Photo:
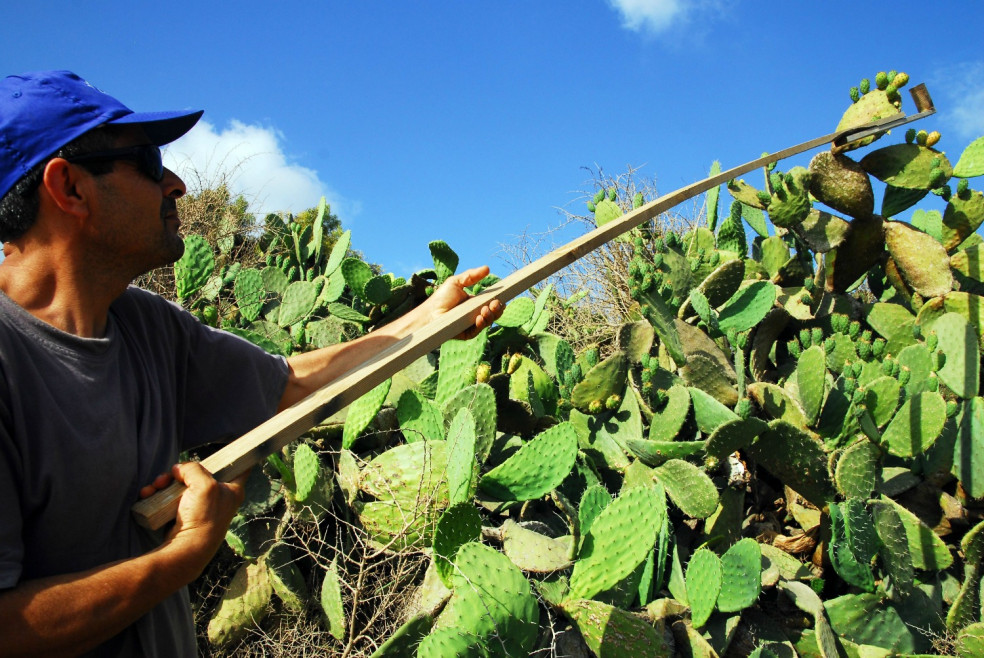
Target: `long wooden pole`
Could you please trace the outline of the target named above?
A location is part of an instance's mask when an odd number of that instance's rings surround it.
[[[856,128],[834,132],[759,158],[674,191],[636,209],[576,239],[518,270],[481,293],[470,298],[421,330],[398,341],[340,377],[222,448],[201,462],[220,481],[229,481],[296,439],[302,434],[354,401],[414,361],[472,326],[473,319],[483,306],[496,299],[505,303],[603,244],[685,201],[750,171],[826,144],[841,143],[880,133],[934,113],[931,103],[920,102],[915,90],[925,87],[921,85],[912,90],[920,112],[911,116],[898,116],[878,121]],[[138,523],[153,530],[159,528],[175,517],[179,499],[185,487],[179,483],[174,484],[135,504],[132,511]]]

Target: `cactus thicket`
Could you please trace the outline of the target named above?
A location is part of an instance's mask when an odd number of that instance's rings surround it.
[[[984,268],[981,255],[984,194],[972,188],[984,171],[984,137],[949,155],[935,130],[875,136],[817,153],[806,166],[771,165],[752,183],[737,179],[706,195],[707,222],[678,233],[653,223],[627,233],[616,245],[630,261],[625,268],[626,318],[614,337],[590,335],[577,347],[554,331],[571,305],[549,283],[510,304],[497,324],[468,341],[449,341],[311,432],[297,448],[277,454],[254,475],[247,504],[227,536],[240,567],[220,604],[211,604],[210,639],[234,647],[252,627],[319,608],[329,653],[360,644],[381,656],[550,655],[566,634],[576,655],[872,656],[931,653],[944,636],[968,656],[984,645],[981,580],[984,575],[984,405],[979,376],[984,338]],[[290,227],[268,248],[265,269],[218,267],[208,244],[192,238],[175,272],[179,296],[203,317],[283,355],[364,334],[418,304],[457,269],[458,257],[442,240],[428,243],[434,267],[402,279],[361,261],[344,232],[329,255],[312,228]],[[853,87],[840,129],[900,114],[907,74],[885,70]],[[646,203],[636,190],[603,185],[587,204],[599,227]],[[377,587],[400,591],[400,604],[383,611],[364,590],[368,564],[378,565]],[[341,537],[338,547],[306,558],[292,538]],[[380,637],[361,625],[378,613],[390,622]]]

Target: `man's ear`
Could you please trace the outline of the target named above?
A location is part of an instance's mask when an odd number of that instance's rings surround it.
[[[86,215],[89,211],[89,196],[92,192],[92,176],[82,168],[73,165],[63,158],[54,158],[47,163],[44,169],[40,192],[47,195],[52,203],[64,213],[80,217]]]

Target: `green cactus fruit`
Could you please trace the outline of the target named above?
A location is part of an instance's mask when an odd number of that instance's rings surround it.
[[[938,392],[925,391],[907,398],[886,428],[882,436],[883,444],[890,454],[901,457],[911,457],[925,452],[940,436],[946,419],[946,402]]]
[[[784,420],[778,419],[769,423],[769,429],[759,436],[758,440],[746,449],[748,454],[771,473],[819,508],[836,497],[836,491],[828,473],[827,464],[827,457],[822,445],[815,435]]]
[[[501,500],[530,500],[540,497],[560,485],[571,471],[577,456],[578,445],[577,434],[572,424],[565,422],[554,426],[538,435],[505,461],[485,474],[478,484],[483,491]]]
[[[852,102],[858,102],[862,95],[858,87],[851,87],[849,95],[850,95]]]
[[[984,222],[984,192],[969,190],[962,195],[955,195],[951,197],[944,211],[942,231],[943,247],[948,251],[956,248],[975,232]]]
[[[926,146],[928,135],[927,131],[923,130],[919,130],[916,134],[915,141],[917,145],[922,146]]]
[[[611,356],[595,365],[587,372],[582,381],[575,385],[571,393],[571,400],[575,407],[586,412],[591,402],[605,400],[612,395],[620,395],[624,393],[628,370],[628,358],[624,352],[618,351]]]
[[[426,398],[418,391],[413,389],[408,389],[401,394],[397,406],[397,415],[400,427],[407,442],[411,443],[422,440],[441,440],[445,438],[444,417],[437,405]]]
[[[671,459],[654,469],[654,475],[657,481],[664,486],[667,494],[677,507],[688,516],[699,519],[707,518],[717,509],[719,498],[717,489],[709,477],[694,465],[680,459]]]
[[[245,636],[250,629],[255,627],[266,617],[273,591],[265,561],[255,563],[247,562],[238,568],[210,620],[207,629],[209,642],[216,646],[229,645]]]
[[[738,612],[752,606],[759,596],[761,589],[762,554],[758,542],[751,538],[745,538],[740,540],[727,550],[721,558],[722,583],[717,600],[717,609],[723,612]]]
[[[392,379],[388,379],[363,395],[350,405],[345,421],[342,440],[343,447],[347,449],[352,447],[358,437],[367,429],[382,407],[391,386]]]
[[[714,609],[721,589],[722,581],[722,570],[721,561],[716,554],[705,548],[699,548],[692,556],[687,566],[686,577],[687,596],[690,604],[692,622],[695,627],[699,628],[705,625]]]
[[[833,209],[855,218],[862,219],[870,217],[874,209],[874,195],[869,177],[859,163],[842,154],[834,154],[829,151],[821,151],[810,162],[809,169],[811,173],[809,190],[815,198]]]
[[[481,516],[471,503],[461,502],[448,507],[438,520],[435,530],[433,545],[434,562],[437,573],[447,587],[453,587],[454,559],[459,548],[467,543],[479,541],[481,537]]]
[[[641,616],[601,602],[582,599],[565,601],[561,607],[580,633],[588,649],[600,658],[624,656],[641,656],[668,657],[673,653],[666,641],[648,621]]]
[[[549,574],[572,567],[572,539],[570,535],[558,538],[553,538],[525,527],[508,518],[501,527],[504,554],[523,572]]]
[[[610,590],[631,575],[643,563],[656,541],[658,532],[666,513],[665,497],[660,488],[648,487],[633,487],[624,492],[601,511],[590,525],[590,529],[583,534],[583,542],[571,576],[568,600],[593,598],[597,594]]]
[[[488,340],[488,329],[484,329],[476,336],[468,340],[453,340],[445,342],[441,347],[435,401],[441,408],[462,389],[474,384],[478,365],[482,359]]]
[[[606,189],[599,189],[595,194],[593,198],[593,201],[596,205],[606,198]]]
[[[453,595],[435,622],[434,630],[455,629],[475,636],[491,657],[529,655],[537,636],[539,623],[539,608],[529,582],[507,557],[495,549],[476,542],[470,542],[460,547],[456,555],[453,576]],[[432,655],[424,653],[425,646],[422,642],[419,655]]]

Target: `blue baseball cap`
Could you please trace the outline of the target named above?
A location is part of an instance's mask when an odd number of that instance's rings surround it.
[[[42,71],[8,76],[0,82],[0,199],[33,167],[43,161],[68,143],[92,129],[105,124],[120,125],[139,125],[156,145],[160,146],[175,140],[190,130],[202,116],[203,111],[181,111],[136,113],[111,96],[97,89],[79,76],[69,71]]]

